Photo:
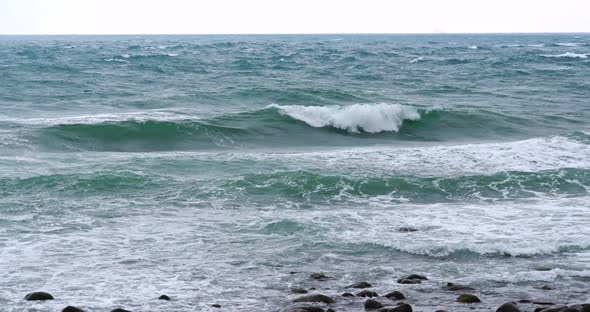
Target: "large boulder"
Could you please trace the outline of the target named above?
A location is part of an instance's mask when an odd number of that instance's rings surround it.
[[[413,311],[411,305],[407,304],[401,304],[401,305],[393,307],[384,307],[378,310],[378,312],[411,312]]]
[[[166,295],[162,295],[157,299],[161,300],[165,300],[169,301],[172,299],[168,296]]]
[[[320,302],[328,304],[336,302],[333,299],[325,295],[321,294],[312,294],[314,295],[309,295],[300,297],[293,300],[293,302]]]
[[[372,299],[369,299],[365,301],[364,306],[365,310],[375,310],[384,307],[381,303],[377,301]]]
[[[358,288],[362,289],[363,288],[368,288],[373,286],[367,282],[363,282],[365,281],[361,282],[358,282],[351,285],[347,286],[347,288]]]
[[[482,301],[476,296],[471,294],[462,294],[458,296],[456,300],[457,302],[466,303],[478,303]]]
[[[54,297],[50,294],[46,292],[33,292],[28,294],[27,294],[24,299],[28,301],[45,300],[54,300]]]
[[[392,300],[400,300],[405,299],[405,297],[401,292],[397,291],[394,291],[389,293],[384,296],[385,297]]]
[[[498,312],[521,312],[520,310],[515,304],[511,302],[508,302],[503,304],[495,311]]]
[[[83,312],[85,311],[81,309],[73,306],[68,306],[61,311],[63,312]]]
[[[418,284],[422,282],[422,280],[428,280],[428,278],[422,275],[415,274],[411,274],[409,275],[403,276],[399,278],[398,278],[397,282],[401,284]]]

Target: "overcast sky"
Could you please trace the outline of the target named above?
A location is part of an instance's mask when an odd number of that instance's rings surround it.
[[[7,0],[0,0],[0,34],[195,34],[244,33],[433,33],[522,32],[590,32],[590,0],[398,0],[235,0]]]

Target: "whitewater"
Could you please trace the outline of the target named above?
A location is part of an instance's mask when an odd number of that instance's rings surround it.
[[[509,300],[517,302],[523,310],[533,310],[542,303],[567,304],[587,303],[590,277],[590,49],[590,36],[584,34],[504,35],[472,35],[62,36],[0,36],[0,311],[59,311],[70,304],[88,311],[110,311],[118,307],[134,311],[286,311],[300,295],[293,288],[329,295],[336,303],[316,305],[341,311],[361,311],[366,298],[341,296],[353,282],[368,281],[380,295],[398,289],[416,311],[488,311]],[[448,282],[469,286],[484,302],[469,306],[455,301],[458,293],[445,289]],[[32,291],[49,291],[56,300],[38,302],[22,300]],[[399,284],[397,278],[412,273],[428,276],[421,284]],[[320,271],[330,278],[317,281],[309,276]],[[171,297],[171,301],[157,300],[162,293]]]

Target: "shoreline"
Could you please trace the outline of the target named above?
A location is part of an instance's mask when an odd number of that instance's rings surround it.
[[[286,288],[284,300],[272,311],[281,312],[316,312],[359,311],[398,312],[426,311],[430,312],[469,311],[524,312],[590,312],[590,301],[585,299],[561,301],[548,300],[550,292],[554,289],[546,285],[538,289],[542,292],[537,294],[515,290],[512,296],[501,295],[492,289],[478,289],[470,285],[455,284],[448,281],[444,287],[438,287],[442,281],[432,280],[425,276],[417,274],[411,274],[399,277],[396,281],[397,287],[383,286],[366,281],[361,281],[348,285],[337,285],[329,275],[320,272],[308,274],[300,272],[288,272],[299,281]],[[191,311],[236,311],[236,306],[232,307],[231,302],[217,303],[207,303],[207,310],[195,306]],[[47,300],[55,300],[51,294],[40,291],[27,294],[22,300],[40,303]],[[97,310],[69,304],[63,308],[62,312],[88,312]],[[180,300],[168,295],[163,294],[152,298],[162,302],[162,308],[166,310],[165,303]],[[131,307],[114,307],[109,312],[127,312],[148,311],[141,308],[135,310]],[[581,290],[580,294],[588,294],[588,291]],[[184,311],[174,307],[173,311]],[[549,295],[544,297],[542,291]]]

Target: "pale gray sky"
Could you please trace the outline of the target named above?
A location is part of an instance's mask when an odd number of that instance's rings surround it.
[[[164,1],[146,0],[0,0],[0,34],[206,34],[229,33],[368,33],[499,32],[590,32],[590,0],[408,0],[404,1],[386,0],[204,0],[168,0]]]

